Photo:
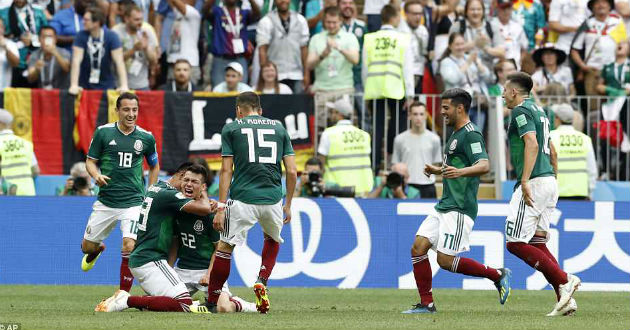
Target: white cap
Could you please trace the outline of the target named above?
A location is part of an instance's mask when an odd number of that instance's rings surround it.
[[[574,115],[574,111],[570,104],[564,103],[562,104],[552,106],[552,110],[561,122],[567,124],[571,124],[573,121]]]
[[[343,97],[334,102],[326,102],[326,107],[329,108],[333,109],[339,112],[346,117],[350,117],[353,113],[353,109],[352,105],[346,97]]]
[[[11,113],[4,109],[0,109],[0,123],[3,123],[8,125],[12,124],[13,120],[13,116]]]
[[[243,74],[243,68],[241,64],[237,62],[232,62],[228,64],[225,69],[226,71],[228,68],[232,69],[237,72],[242,76]]]

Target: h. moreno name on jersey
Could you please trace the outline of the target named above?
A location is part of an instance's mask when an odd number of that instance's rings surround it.
[[[246,119],[237,119],[238,124],[243,124],[245,121],[247,124],[260,125],[272,125],[274,126],[278,124],[278,120],[266,119],[257,119],[250,118]]]

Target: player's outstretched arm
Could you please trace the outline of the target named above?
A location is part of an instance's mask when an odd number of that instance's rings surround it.
[[[185,212],[201,216],[206,216],[213,212],[213,205],[208,198],[206,190],[203,190],[201,198],[192,201],[186,204],[181,210]]]
[[[452,166],[448,166],[441,169],[442,177],[445,178],[451,179],[459,177],[476,177],[480,176],[489,172],[490,168],[488,159],[481,159],[471,166],[462,168],[456,168]]]
[[[286,174],[286,190],[287,192],[285,200],[285,204],[283,208],[285,213],[286,218],[284,222],[286,223],[290,222],[291,218],[291,205],[294,192],[297,180],[297,170],[295,162],[295,155],[288,155],[283,157],[283,161],[285,168]]]

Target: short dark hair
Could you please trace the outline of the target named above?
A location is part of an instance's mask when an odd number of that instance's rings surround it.
[[[124,99],[132,100],[136,100],[139,106],[139,100],[137,95],[129,92],[124,92],[117,98],[116,103],[116,108],[119,109],[120,109],[121,104]]]
[[[341,15],[341,13],[339,7],[335,6],[331,6],[324,9],[324,16],[328,15],[329,16],[336,16],[340,17]]]
[[[530,75],[524,72],[515,72],[509,75],[508,75],[507,79],[510,83],[515,84],[522,93],[529,95],[533,87],[533,82]]]
[[[426,104],[423,103],[419,101],[415,100],[414,100],[409,107],[409,112],[411,112],[411,109],[415,107],[421,107],[419,106],[425,107],[426,110]]]
[[[44,30],[50,30],[54,32],[56,36],[56,33],[57,35],[56,29],[49,25],[45,25],[41,27],[39,32],[41,33]]]
[[[102,27],[106,24],[105,19],[105,14],[101,8],[97,6],[91,6],[85,11],[90,13],[91,15],[91,20],[94,22],[99,22]]]
[[[321,170],[322,169],[324,168],[322,161],[319,158],[315,157],[311,157],[306,161],[305,166],[309,165],[314,166],[312,165],[319,166]]]
[[[174,67],[178,64],[183,63],[187,64],[189,67],[193,67],[192,66],[188,60],[183,58],[180,58],[178,59],[174,62],[173,67]]]
[[[214,178],[214,175],[210,169],[208,164],[205,158],[199,157],[195,157],[189,160],[193,163],[191,164],[199,165],[205,168],[207,172],[208,177],[207,178],[206,183],[209,187],[211,185]]]
[[[143,10],[139,6],[132,2],[128,4],[124,7],[124,15],[125,17],[129,17],[133,11],[137,11],[143,14],[144,14]]]
[[[444,100],[451,100],[451,104],[456,106],[463,105],[466,113],[468,113],[472,102],[472,98],[470,94],[466,90],[459,88],[455,88],[444,91],[440,97]]]
[[[195,164],[193,164],[187,168],[186,171],[186,172],[190,172],[196,174],[200,174],[202,177],[202,183],[206,184],[205,183],[207,182],[208,174],[206,168],[201,165]]]
[[[399,13],[397,9],[393,6],[388,4],[383,7],[381,11],[381,20],[382,24],[386,24],[391,23],[393,19],[399,15]]]
[[[405,1],[404,8],[404,12],[407,13],[409,12],[409,7],[413,5],[422,5],[420,1],[421,0],[407,0],[409,1]]]
[[[248,107],[252,109],[253,110],[257,110],[261,108],[259,96],[256,93],[252,92],[242,92],[237,96],[236,101],[236,105],[240,107]]]
[[[194,163],[189,161],[186,161],[179,165],[175,171],[172,173],[175,174],[182,172],[185,172],[190,166],[194,165]]]

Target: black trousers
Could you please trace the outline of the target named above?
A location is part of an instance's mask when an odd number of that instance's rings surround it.
[[[388,164],[382,164],[385,152],[390,156],[393,151],[393,142],[396,135],[406,130],[408,126],[407,111],[403,110],[404,100],[388,99],[371,100],[368,105],[373,117],[373,132],[372,137],[373,155],[373,161],[372,166],[376,173],[378,168],[386,168]],[[386,111],[389,111],[389,119],[386,124]],[[387,125],[387,135],[385,138],[385,125]]]
[[[424,199],[436,199],[437,195],[436,191],[435,184],[427,184],[423,185],[419,184],[409,184],[409,186],[411,186],[419,190],[420,192],[420,197]]]

